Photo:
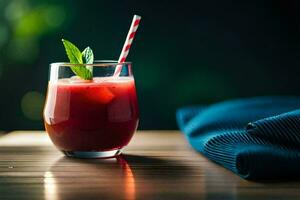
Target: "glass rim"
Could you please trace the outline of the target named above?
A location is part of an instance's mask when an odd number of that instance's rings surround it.
[[[84,66],[101,67],[115,66],[120,65],[130,65],[133,63],[131,62],[125,62],[119,63],[118,61],[114,60],[95,60],[94,63],[90,64],[77,64],[66,62],[58,62],[50,63],[51,68],[52,66],[69,67],[80,66]]]

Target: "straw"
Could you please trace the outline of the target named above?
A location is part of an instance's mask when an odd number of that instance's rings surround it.
[[[141,18],[140,16],[136,15],[134,15],[130,28],[128,33],[124,44],[119,58],[118,63],[124,63],[127,57],[132,43],[136,32],[140,22]],[[120,75],[122,69],[122,65],[117,65],[115,69],[114,75],[112,76],[117,77]]]

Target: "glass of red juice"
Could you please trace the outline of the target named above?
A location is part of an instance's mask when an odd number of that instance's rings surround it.
[[[131,62],[119,63],[115,61],[98,61],[93,64],[83,64],[57,63],[50,64],[50,74],[46,101],[44,109],[44,120],[45,128],[54,145],[66,155],[71,157],[86,158],[104,158],[118,156],[121,152],[122,148],[128,144],[137,128],[139,119],[137,100],[134,78],[132,72],[132,66]],[[88,67],[93,69],[93,80],[84,80],[74,75],[70,67]],[[118,77],[113,76],[116,67],[122,67],[121,73]]]

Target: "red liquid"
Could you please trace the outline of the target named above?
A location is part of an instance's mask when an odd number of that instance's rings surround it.
[[[70,82],[70,79],[62,79],[55,83],[49,83],[46,103],[44,111],[44,117],[45,127],[52,141],[60,150],[69,151],[104,151],[118,149],[128,144],[134,133],[137,127],[138,121],[138,110],[136,93],[134,79],[127,77],[123,77],[116,80],[112,78],[96,78],[91,82]]]

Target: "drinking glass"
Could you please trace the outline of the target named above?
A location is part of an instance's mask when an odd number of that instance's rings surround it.
[[[55,63],[50,64],[50,72],[47,95],[43,114],[45,127],[48,134],[54,145],[67,156],[83,158],[104,158],[118,156],[121,152],[122,148],[128,144],[137,128],[139,119],[137,99],[134,78],[132,72],[132,66],[131,62],[119,63],[116,61],[97,61],[92,64],[85,64]],[[76,76],[71,69],[73,67],[83,67],[85,66],[91,68],[93,73],[93,80],[83,80]],[[123,67],[119,76],[113,76],[116,67]]]

